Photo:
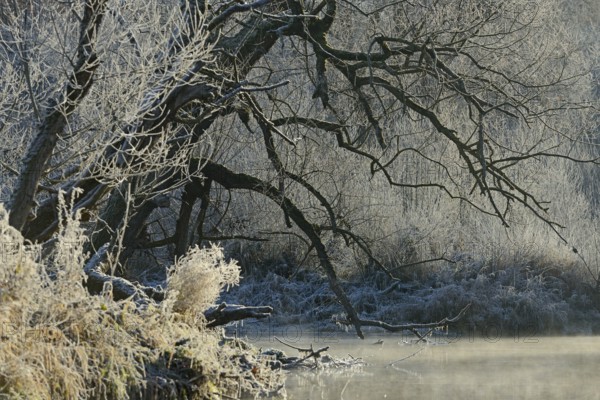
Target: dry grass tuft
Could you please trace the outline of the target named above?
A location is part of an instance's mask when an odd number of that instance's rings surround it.
[[[170,272],[167,282],[167,302],[172,302],[172,310],[181,313],[190,313],[198,315],[216,302],[222,289],[239,283],[239,267],[234,261],[226,262],[221,248],[214,245],[209,249],[193,248],[182,258],[175,263]]]
[[[275,389],[281,384],[281,375],[267,373],[271,369],[263,368],[256,351],[223,342],[220,332],[206,328],[200,313],[214,301],[223,287],[238,282],[237,264],[224,262],[221,250],[215,247],[208,250],[195,249],[180,260],[170,277],[167,299],[163,304],[140,309],[132,300],[113,301],[109,286],[101,296],[90,295],[84,287],[82,236],[76,217],[63,219],[52,253],[41,258],[39,248],[25,243],[18,231],[9,226],[7,213],[0,204],[0,240],[3,245],[3,261],[0,268],[0,397],[15,399],[102,399],[205,398],[215,398],[225,394],[236,396],[244,390],[256,393]],[[250,372],[254,367],[266,371],[259,377]]]

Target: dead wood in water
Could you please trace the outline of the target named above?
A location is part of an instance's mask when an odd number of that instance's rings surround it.
[[[303,362],[313,357],[315,363],[315,367],[317,367],[319,358],[321,358],[321,354],[329,350],[329,346],[324,347],[316,350],[314,350],[312,344],[311,344],[309,348],[302,348],[291,345],[283,341],[276,337],[274,337],[278,342],[284,345],[299,351],[299,352],[307,354],[302,358],[296,359],[291,363],[283,366],[287,369],[302,365]]]
[[[472,304],[469,303],[455,316],[451,318],[446,317],[437,322],[394,325],[378,320],[367,320],[359,319],[358,322],[361,326],[370,326],[379,327],[391,332],[410,331],[418,337],[420,341],[426,341],[426,338],[434,329],[458,322],[466,313]],[[338,320],[337,322],[346,325],[352,325],[348,320]],[[429,329],[425,334],[421,334],[417,329]]]

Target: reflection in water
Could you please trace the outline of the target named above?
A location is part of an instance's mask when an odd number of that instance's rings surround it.
[[[535,341],[527,341],[511,338],[488,341],[480,339],[462,339],[449,344],[409,345],[387,336],[382,344],[374,346],[372,342],[344,338],[330,344],[331,354],[340,357],[360,357],[368,364],[359,370],[311,371],[290,372],[286,386],[289,399],[338,399],[342,400],[359,399],[509,399],[600,399],[600,337],[571,337],[551,338],[540,337]]]

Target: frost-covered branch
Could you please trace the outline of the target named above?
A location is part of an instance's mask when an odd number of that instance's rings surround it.
[[[213,327],[225,325],[231,322],[250,318],[261,319],[269,317],[273,311],[273,308],[269,306],[246,306],[222,303],[217,306],[211,307],[203,313],[208,322],[207,327]]]
[[[471,306],[470,303],[463,307],[455,317],[446,317],[437,322],[427,323],[423,323],[403,324],[397,325],[391,324],[381,321],[375,320],[359,319],[359,324],[362,326],[369,326],[382,328],[391,332],[395,332],[410,331],[417,336],[420,340],[424,340],[424,337],[428,334],[422,335],[417,329],[429,329],[429,332],[436,328],[441,327],[455,323],[462,319]],[[350,322],[346,320],[337,320],[335,321],[341,324],[350,325]]]

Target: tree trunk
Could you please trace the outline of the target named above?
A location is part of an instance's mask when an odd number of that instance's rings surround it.
[[[95,50],[97,32],[102,21],[107,0],[88,0],[85,5],[81,28],[80,42],[77,51],[78,57],[65,91],[58,99],[50,100],[47,109],[47,114],[40,126],[38,134],[32,142],[24,159],[23,166],[11,200],[11,210],[9,221],[11,225],[20,231],[24,228],[34,203],[34,199],[39,182],[44,172],[45,167],[53,152],[60,134],[64,131],[69,115],[75,110],[92,86],[94,73],[99,64]]]

